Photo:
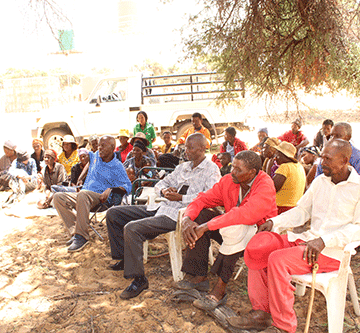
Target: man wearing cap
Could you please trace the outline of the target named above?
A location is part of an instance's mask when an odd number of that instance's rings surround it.
[[[265,142],[261,151],[261,154],[264,159],[262,170],[267,173],[270,177],[273,177],[278,166],[275,161],[275,156],[276,150],[274,147],[280,144],[280,140],[274,137],[270,138],[267,138]]]
[[[352,135],[352,128],[350,124],[346,122],[339,122],[335,124],[331,130],[331,137],[335,139],[341,139],[349,142],[352,149],[352,153],[349,162],[350,165],[356,170],[359,175],[360,173],[360,150],[353,146],[354,145],[350,142]],[[323,173],[322,166],[320,163],[317,168],[316,175],[315,177]]]
[[[259,141],[255,146],[249,149],[250,150],[255,152],[260,153],[263,147],[264,143],[268,137],[268,132],[267,128],[260,128],[257,134]]]
[[[11,166],[8,171],[11,177],[9,185],[13,192],[5,202],[2,208],[8,207],[16,201],[19,201],[23,199],[26,193],[33,191],[37,186],[37,171],[35,162],[26,151],[18,150],[17,153],[17,158],[12,162]]]
[[[306,174],[306,189],[309,187],[315,177],[317,167],[320,163],[320,151],[318,147],[316,146],[312,146],[308,147],[305,147],[302,152],[301,157],[304,167]]]
[[[108,202],[110,206],[114,201],[114,196],[111,192],[112,188],[122,188],[126,193],[130,193],[131,189],[131,184],[126,174],[126,172],[121,162],[116,158],[114,153],[115,145],[115,139],[110,136],[104,136],[100,139],[99,146],[99,150],[95,153],[89,151],[89,170],[84,184],[80,192],[59,192],[54,194],[54,206],[65,224],[72,238],[67,242],[69,252],[74,252],[82,250],[88,244],[89,236],[88,227],[90,210],[101,203]],[[77,215],[72,210],[76,208]]]
[[[184,280],[176,283],[175,287],[185,290],[196,289],[203,291],[209,289],[208,270],[208,257],[210,240],[214,238],[220,245],[219,254],[211,270],[213,274],[218,274],[218,280],[211,291],[204,299],[194,301],[193,305],[204,310],[214,310],[218,305],[226,303],[226,287],[231,277],[237,261],[241,255],[251,237],[255,235],[259,226],[264,223],[267,219],[277,215],[274,184],[269,176],[261,170],[261,158],[253,151],[243,151],[234,156],[231,174],[225,175],[221,180],[205,193],[201,193],[186,209],[182,223],[183,234],[185,242],[188,246],[181,270],[187,274]],[[208,210],[219,206],[224,207],[225,213],[220,215],[217,211]]]
[[[282,135],[277,138],[281,140],[281,141],[285,141],[290,143],[294,145],[296,149],[297,153],[298,152],[300,148],[305,147],[309,142],[305,135],[299,130],[302,126],[302,122],[300,118],[296,118],[292,123],[291,130],[286,132]]]
[[[129,299],[137,296],[144,290],[148,288],[148,281],[145,275],[143,261],[143,242],[148,239],[152,239],[159,235],[175,230],[179,210],[189,204],[198,194],[211,188],[220,178],[219,168],[205,157],[205,153],[207,142],[206,138],[199,132],[188,136],[185,145],[186,154],[189,161],[177,166],[173,172],[169,174],[155,185],[155,190],[158,195],[168,199],[155,206],[146,206],[142,205],[113,207],[107,211],[106,218],[112,258],[120,261],[110,267],[114,270],[124,270],[124,277],[134,281],[119,296],[124,299]]]
[[[294,287],[291,283],[291,275],[311,273],[313,264],[317,262],[319,266],[319,273],[338,270],[344,247],[351,242],[360,240],[360,177],[352,167],[348,165],[351,154],[351,145],[344,140],[334,139],[327,144],[322,152],[322,163],[324,174],[316,178],[300,200],[296,207],[282,214],[267,221],[259,229],[259,233],[253,237],[247,246],[244,256],[245,262],[248,267],[248,293],[253,310],[247,316],[239,317],[233,317],[228,320],[233,327],[249,330],[253,329],[262,330],[262,333],[281,332],[295,333],[297,325],[296,313],[293,308],[294,300]],[[284,229],[300,226],[310,219],[310,230],[297,234],[289,231],[281,235],[277,233]]]
[[[194,133],[199,133],[203,134],[206,138],[208,143],[206,147],[207,149],[210,148],[211,140],[211,135],[208,129],[202,125],[202,115],[197,112],[192,115],[191,119],[192,123],[193,126],[184,132],[182,136],[177,140],[177,145],[184,144],[188,136]]]
[[[89,144],[92,152],[94,153],[98,150],[99,140],[98,136],[97,135],[93,135],[89,137]]]
[[[125,161],[127,156],[132,150],[133,146],[128,141],[130,136],[129,134],[129,130],[125,129],[120,129],[119,135],[118,137],[120,142],[120,146],[116,148],[115,153],[116,151],[116,156],[123,164]]]
[[[45,168],[43,168],[41,176],[42,182],[45,186],[45,199],[39,200],[36,206],[40,209],[44,209],[49,207],[51,203],[54,194],[50,191],[52,186],[61,186],[63,182],[67,181],[67,175],[65,169],[63,165],[57,162],[57,155],[55,151],[51,149],[47,149],[49,150],[45,150],[44,155]]]
[[[0,158],[0,191],[3,191],[9,188],[10,174],[9,176],[8,171],[12,163],[16,158],[16,145],[14,144],[9,140],[5,141],[3,147],[5,155]]]
[[[302,196],[304,192],[306,183],[306,175],[303,167],[296,159],[296,148],[290,143],[284,141],[274,148],[276,149],[275,158],[276,162],[279,167],[275,172],[273,179],[276,190],[276,203],[278,207],[278,214],[279,214],[294,207]]]

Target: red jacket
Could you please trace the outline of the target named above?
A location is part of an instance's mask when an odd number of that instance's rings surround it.
[[[247,147],[245,143],[239,139],[235,137],[233,147],[234,145],[234,156],[239,152],[245,150],[247,150]],[[212,157],[212,161],[217,164],[220,169],[222,166],[219,159],[218,160],[217,154],[214,154]],[[227,146],[226,140],[220,147],[220,153],[226,152],[226,144]]]
[[[276,192],[273,181],[265,172],[259,171],[249,192],[238,207],[236,206],[238,201],[239,195],[240,184],[235,184],[232,179],[231,174],[226,175],[208,191],[204,193],[200,193],[193,202],[189,204],[185,212],[185,216],[187,216],[194,221],[197,217],[202,209],[223,206],[225,209],[225,214],[215,217],[207,223],[209,230],[217,230],[228,226],[241,224],[248,225],[261,225],[268,219],[277,216],[276,196]]]

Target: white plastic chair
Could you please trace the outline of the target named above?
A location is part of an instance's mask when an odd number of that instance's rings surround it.
[[[320,273],[316,274],[316,281],[315,288],[321,292],[325,297],[327,305],[328,323],[328,333],[338,333],[343,332],[343,326],[345,306],[347,287],[348,285],[355,314],[360,317],[359,301],[353,275],[350,267],[351,255],[354,254],[354,249],[360,245],[360,242],[354,242],[349,244],[344,248],[340,265],[339,270],[327,273]],[[306,287],[311,287],[312,278],[312,274],[306,274],[304,275],[292,275],[292,281],[297,284],[295,294],[299,296],[304,296]]]

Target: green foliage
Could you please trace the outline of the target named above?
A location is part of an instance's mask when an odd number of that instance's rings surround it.
[[[204,9],[198,14],[190,18],[190,32],[188,26],[182,30],[189,57],[194,58],[208,57],[212,67],[216,71],[224,73],[227,87],[234,87],[234,79],[244,78],[246,85],[251,87],[258,96],[266,94],[271,96],[279,94],[294,95],[297,88],[312,91],[325,85],[333,92],[345,89],[354,94],[360,94],[359,30],[360,6],[357,0],[334,1],[330,0],[200,0]]]

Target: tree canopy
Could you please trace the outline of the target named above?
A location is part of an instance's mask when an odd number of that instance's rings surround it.
[[[190,26],[183,29],[184,41],[188,51],[188,56],[194,58],[207,56],[216,71],[224,73],[227,86],[231,87],[236,79],[243,78],[254,90],[257,95],[293,94],[298,88],[310,91],[325,85],[333,92],[344,89],[356,94],[360,94],[359,25],[360,3],[356,0],[199,0],[203,6],[203,10],[190,18]]]

